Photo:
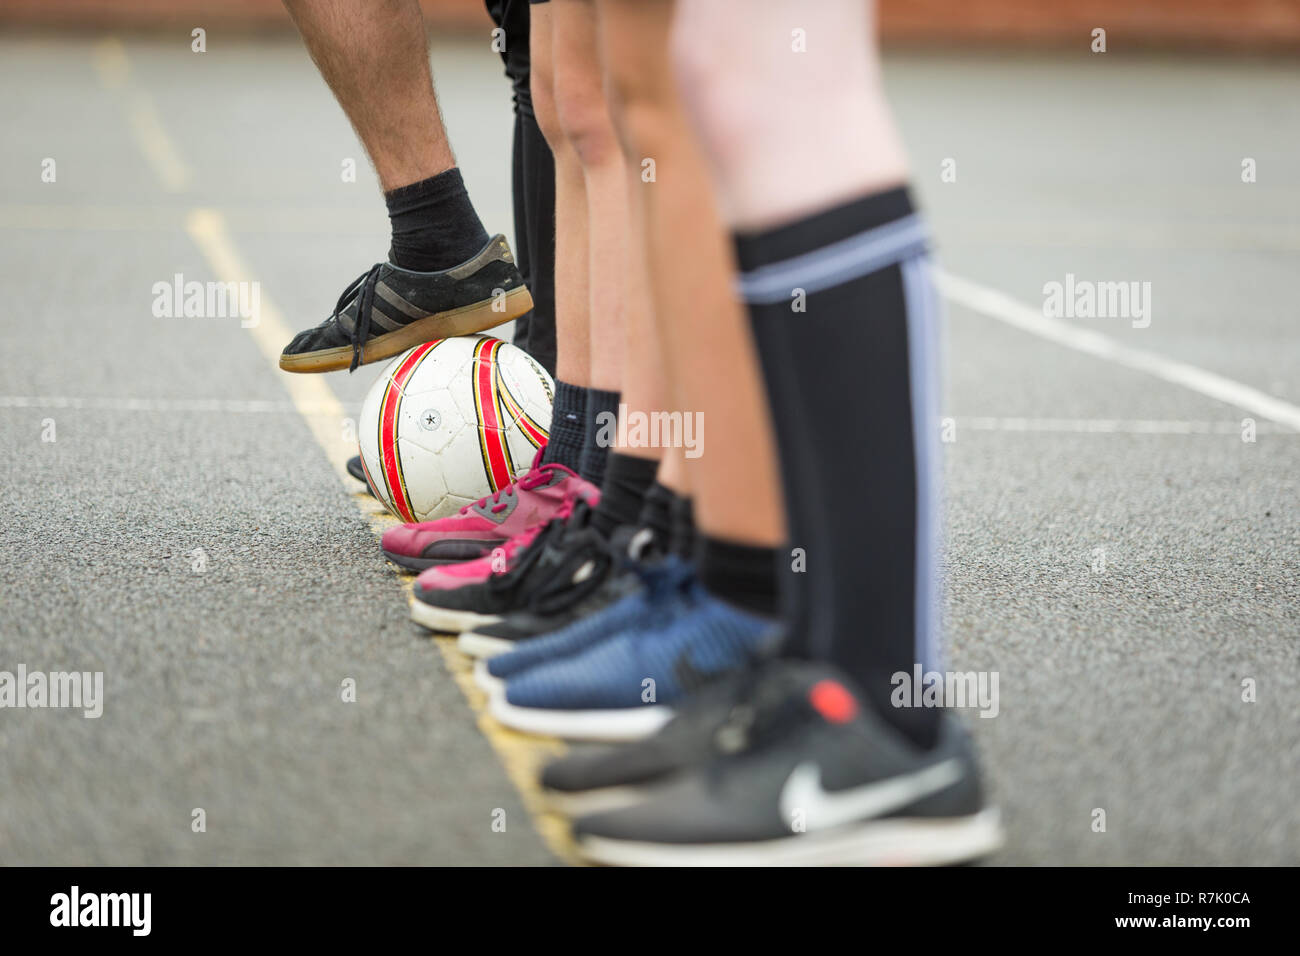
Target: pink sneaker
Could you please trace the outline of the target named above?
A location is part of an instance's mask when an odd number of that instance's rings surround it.
[[[483,582],[493,575],[506,571],[516,553],[529,545],[546,526],[546,522],[541,522],[516,535],[477,559],[455,563],[431,566],[422,571],[417,578],[417,583],[423,590],[444,590],[457,588],[463,585]],[[564,501],[552,517],[562,519],[567,517],[571,510],[571,501]]]
[[[457,580],[457,584],[484,579],[490,573],[493,548],[505,548],[505,560],[519,546],[514,543],[518,537],[547,522],[577,497],[582,497],[594,505],[599,501],[599,489],[566,467],[555,463],[541,464],[544,447],[537,452],[530,470],[505,487],[450,516],[432,521],[404,524],[384,532],[381,545],[384,555],[399,566],[418,571],[438,565],[453,565],[466,562],[476,565],[483,559],[484,569],[480,576]]]

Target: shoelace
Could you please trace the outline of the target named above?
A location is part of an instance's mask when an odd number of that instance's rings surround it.
[[[371,313],[377,280],[384,263],[377,263],[346,287],[337,302],[330,319],[336,320],[345,309],[348,303],[355,295],[358,299],[358,313],[353,325],[351,336],[352,358],[349,371],[355,371],[361,362],[365,343],[370,335]]]
[[[508,501],[503,501],[503,496],[507,499],[517,494],[517,490],[530,490],[547,484],[551,480],[552,474],[558,466],[552,463],[540,464],[545,445],[537,451],[528,472],[517,478],[509,484],[493,493],[480,498],[472,505],[463,506],[460,510],[460,514],[465,515],[473,508],[487,508],[489,501],[493,504],[492,511],[497,514],[508,505]]]

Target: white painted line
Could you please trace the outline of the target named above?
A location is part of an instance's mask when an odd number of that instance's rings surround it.
[[[952,302],[1050,341],[1172,383],[1300,432],[1300,407],[1228,378],[1183,362],[1123,344],[1109,337],[1042,314],[1041,310],[1024,304],[999,291],[942,271],[937,271],[937,281],[944,296]]]
[[[951,419],[959,433],[963,430],[1048,433],[1201,435],[1240,434],[1243,429],[1239,421],[1087,419],[1005,417],[987,417],[955,417]],[[1256,434],[1285,432],[1289,434],[1288,430],[1278,429],[1266,423],[1256,425]]]
[[[298,414],[304,408],[289,401],[221,399],[187,399],[55,396],[0,396],[0,408],[74,409],[125,412],[178,413],[212,412],[217,413],[259,413],[276,414],[287,413]],[[329,413],[334,410],[335,404],[320,408],[307,407],[306,411],[311,414]],[[345,407],[354,414],[359,413],[360,403]]]
[[[0,396],[0,409],[70,409],[100,411],[156,413],[283,414],[334,415],[340,408],[353,417],[360,413],[361,403],[330,402],[320,405],[303,402],[244,399],[192,399],[60,396]],[[936,425],[942,429],[950,420],[958,430],[1050,433],[1209,435],[1240,434],[1240,421],[1036,418],[1012,416],[947,416],[937,420]],[[1256,425],[1256,434],[1291,433],[1266,423]]]

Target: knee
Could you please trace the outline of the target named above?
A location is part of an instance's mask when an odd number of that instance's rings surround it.
[[[563,134],[561,130],[556,108],[552,77],[548,69],[538,70],[535,65],[530,74],[529,86],[532,109],[540,131],[553,151],[557,151],[562,145]]]
[[[629,58],[612,63],[608,69],[611,116],[618,141],[627,157],[636,160],[653,153],[670,129],[672,111],[676,108],[676,92],[661,63],[650,67]]]
[[[586,169],[611,162],[619,155],[617,139],[599,74],[584,73],[583,75],[557,75],[554,91],[558,130]]]

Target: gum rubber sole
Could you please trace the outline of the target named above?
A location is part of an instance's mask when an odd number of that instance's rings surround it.
[[[493,299],[488,299],[452,310],[438,313],[414,321],[395,331],[372,337],[364,346],[361,365],[368,364],[398,355],[408,349],[433,340],[482,332],[521,316],[534,306],[529,289],[521,286],[505,294],[505,310],[495,312],[492,307]],[[352,357],[351,345],[291,355],[281,354],[279,365],[282,370],[295,373],[317,373],[349,369]]]

